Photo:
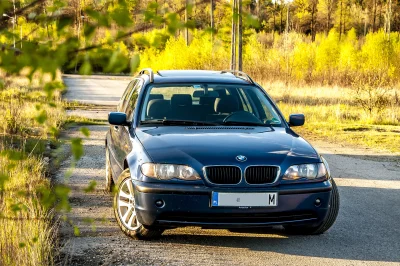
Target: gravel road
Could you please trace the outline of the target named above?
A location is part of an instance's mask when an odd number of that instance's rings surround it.
[[[80,230],[80,237],[74,237],[72,226],[65,224],[61,225],[62,244],[61,255],[65,265],[326,265],[400,265],[400,155],[373,152],[366,149],[350,147],[318,141],[311,141],[320,152],[325,155],[338,185],[341,197],[341,209],[335,225],[325,234],[318,236],[295,236],[285,235],[283,229],[278,227],[263,231],[255,230],[238,233],[233,233],[226,230],[206,230],[192,227],[166,231],[160,240],[150,242],[133,240],[124,235],[117,226],[112,209],[112,197],[103,191],[105,177],[104,164],[104,138],[108,126],[104,125],[88,126],[91,132],[90,137],[84,139],[85,155],[77,164],[71,177],[66,180],[63,176],[69,171],[70,163],[69,157],[63,162],[57,177],[59,181],[68,183],[72,187],[71,199],[72,211],[68,216]],[[112,79],[101,77],[82,78],[71,76],[64,78],[69,90],[65,96],[69,101],[77,100],[92,104],[115,105],[129,80],[124,78]],[[72,128],[65,132],[66,137],[82,137],[78,128]],[[83,191],[92,179],[98,183],[95,191],[87,193]],[[97,110],[97,115],[106,118],[107,111]],[[82,111],[81,115],[92,115]]]

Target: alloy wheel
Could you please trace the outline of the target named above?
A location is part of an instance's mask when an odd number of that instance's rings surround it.
[[[120,187],[118,193],[117,203],[118,213],[121,221],[126,228],[130,230],[137,230],[141,225],[137,218],[135,206],[134,194],[132,181],[128,178],[123,181]]]

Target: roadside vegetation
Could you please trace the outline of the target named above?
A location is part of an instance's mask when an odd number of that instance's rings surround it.
[[[54,203],[50,199],[52,193],[57,193],[52,189],[51,181],[47,175],[49,170],[51,146],[56,148],[58,132],[65,119],[65,113],[60,102],[60,91],[55,91],[53,95],[47,95],[43,89],[40,80],[34,79],[30,83],[28,79],[18,78],[8,78],[3,75],[4,86],[0,92],[0,151],[1,155],[0,160],[0,218],[1,222],[0,231],[0,265],[48,265],[53,263],[57,233],[53,207]],[[49,100],[55,105],[48,105]]]
[[[314,139],[332,142],[341,145],[351,145],[364,147],[388,153],[393,152],[398,155],[400,151],[400,103],[396,96],[400,94],[399,88],[393,90],[387,97],[391,99],[391,103],[387,105],[379,112],[374,111],[371,115],[368,110],[363,109],[357,102],[354,89],[336,86],[298,86],[290,88],[281,83],[267,83],[262,85],[275,100],[286,118],[293,113],[304,113],[307,121],[303,127],[293,129],[307,139],[312,141]]]

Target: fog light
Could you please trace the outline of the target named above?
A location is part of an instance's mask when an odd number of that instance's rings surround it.
[[[163,207],[164,205],[164,201],[159,199],[160,200],[156,200],[155,203],[155,205],[158,207]]]
[[[321,201],[318,197],[315,201],[315,206],[317,206],[317,207],[321,205]]]

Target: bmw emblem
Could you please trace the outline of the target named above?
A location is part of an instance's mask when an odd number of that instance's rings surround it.
[[[236,160],[240,162],[243,162],[247,160],[247,157],[243,155],[238,155],[237,157],[236,155]]]

